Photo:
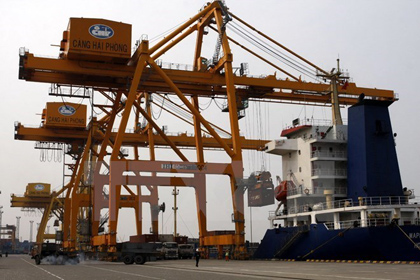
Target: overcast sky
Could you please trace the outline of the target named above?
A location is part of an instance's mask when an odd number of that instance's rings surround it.
[[[418,110],[420,99],[417,87],[420,80],[420,1],[409,1],[371,0],[333,1],[227,0],[227,5],[232,12],[252,25],[324,69],[328,70],[336,66],[336,58],[340,58],[342,68],[347,69],[356,84],[363,87],[373,87],[394,90],[401,99],[390,107],[393,129],[398,135],[396,140],[403,185],[415,189],[420,196],[417,173],[420,166],[420,156],[418,124],[419,119]],[[62,163],[40,162],[40,154],[34,147],[34,143],[14,140],[14,121],[37,126],[40,122],[40,114],[47,101],[60,101],[48,95],[49,85],[18,80],[19,47],[25,47],[37,55],[57,57],[59,49],[51,45],[58,45],[70,17],[103,18],[132,24],[132,43],[146,33],[152,39],[196,14],[206,1],[179,0],[97,1],[14,1],[0,0],[0,33],[2,37],[0,48],[0,76],[3,94],[1,105],[1,152],[0,169],[2,173],[0,203],[4,208],[3,224],[15,224],[17,216],[21,216],[21,237],[29,240],[29,220],[40,221],[40,216],[31,217],[17,209],[10,208],[10,193],[23,194],[27,182],[50,182],[54,188],[60,188],[62,183]],[[264,138],[273,139],[278,138],[282,128],[298,117],[330,118],[330,108],[306,107],[298,105],[262,105],[251,105],[247,113],[248,119],[240,122],[242,134],[254,136],[262,131]],[[231,207],[228,182],[221,178],[213,178],[208,187],[208,202],[209,230],[235,228],[230,221]],[[197,237],[198,229],[196,220],[194,194],[192,189],[182,189],[179,198],[180,218],[179,233]],[[281,175],[280,158],[257,155],[245,151],[245,175],[264,166],[274,175]],[[253,241],[260,241],[268,225],[268,211],[275,209],[275,205],[253,210]],[[263,63],[244,55],[242,51],[233,48],[235,66],[242,62],[249,62],[250,75],[273,74],[275,70]],[[168,62],[192,64],[194,39],[182,43],[182,48],[167,53],[162,59]],[[119,228],[119,239],[126,239],[135,232],[135,227],[131,225],[131,210],[123,210],[130,218],[122,219]],[[172,233],[173,216],[170,211],[164,213],[164,233]],[[166,201],[169,211],[172,207],[171,189],[161,189],[161,202]],[[215,42],[212,37],[205,37],[207,56],[211,57]],[[168,118],[162,117],[169,131],[178,132],[180,128]],[[223,161],[227,160],[219,152],[207,155],[209,161]],[[213,102],[204,115],[210,116],[220,111]],[[150,215],[145,210],[143,232],[148,233]],[[249,210],[247,209],[246,239],[250,240]],[[259,122],[249,120],[260,116]],[[165,151],[157,154],[164,158]],[[346,117],[346,108],[341,111]],[[194,152],[186,152],[190,157]]]

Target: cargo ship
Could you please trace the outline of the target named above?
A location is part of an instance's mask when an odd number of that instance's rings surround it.
[[[392,102],[369,99],[361,97],[358,103],[348,108],[348,123],[343,125],[332,125],[309,119],[303,121],[296,119],[291,126],[281,132],[282,139],[272,141],[266,145],[266,153],[280,155],[282,159],[282,179],[277,177],[278,184],[275,190],[275,196],[278,202],[277,208],[269,213],[270,226],[254,254],[254,258],[264,259],[331,260],[420,261],[420,205],[415,202],[414,190],[403,187],[400,174],[395,146],[395,134],[393,134],[388,108]]]

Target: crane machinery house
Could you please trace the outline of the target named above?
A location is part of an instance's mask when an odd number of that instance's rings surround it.
[[[82,129],[86,127],[86,121],[87,109],[86,105],[80,104],[70,103],[52,102],[48,102],[45,109],[43,111],[42,117],[44,124],[46,128],[82,128]]]
[[[103,19],[83,18],[70,18],[67,30],[63,31],[63,40],[61,41],[60,50],[63,52],[61,57],[73,60],[102,61],[118,63],[126,63],[131,56],[131,26],[132,25]]]

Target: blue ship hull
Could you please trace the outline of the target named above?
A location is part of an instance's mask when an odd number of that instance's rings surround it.
[[[280,259],[312,259],[335,260],[356,260],[401,261],[420,261],[420,251],[406,235],[395,225],[372,227],[358,227],[349,229],[333,230],[328,230],[324,224],[312,224],[308,230],[297,234],[299,228],[295,227],[268,229],[260,245],[254,255],[254,258],[263,259],[279,258]],[[410,236],[415,243],[420,243],[420,226],[416,225],[407,225],[400,227],[406,234]]]

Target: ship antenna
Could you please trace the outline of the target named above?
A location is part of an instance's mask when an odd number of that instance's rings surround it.
[[[341,59],[337,58],[337,70],[336,68],[332,68],[331,72],[328,74],[317,74],[317,76],[324,77],[322,78],[330,80],[331,88],[331,97],[332,115],[333,125],[342,125],[343,123],[340,111],[340,107],[338,97],[338,85],[339,83],[348,79],[341,71],[340,68],[340,60]]]

